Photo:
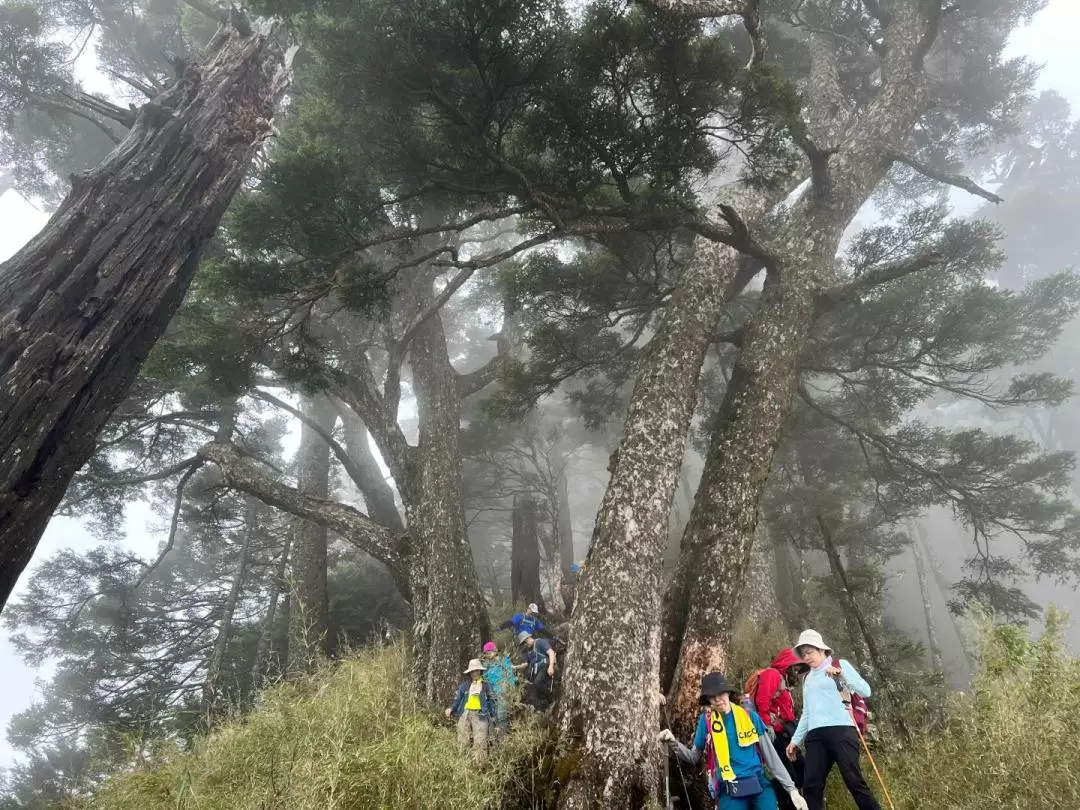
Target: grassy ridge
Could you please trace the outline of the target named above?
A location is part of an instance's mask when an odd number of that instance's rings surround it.
[[[453,729],[413,703],[403,688],[404,656],[400,648],[364,651],[310,678],[268,689],[253,712],[224,726],[189,752],[165,751],[151,764],[108,779],[79,810],[331,810],[505,808],[512,810],[540,807],[551,795],[550,734],[533,717],[517,721],[509,739],[495,751],[488,768],[479,772],[469,759],[458,755]],[[948,810],[1033,810],[1037,808],[1080,810],[1080,771],[1074,751],[1080,735],[1080,663],[1066,655],[1061,632],[1063,618],[1051,613],[1044,636],[1034,642],[1014,628],[986,628],[982,636],[979,671],[971,690],[932,710],[916,702],[906,718],[915,741],[902,749],[890,744],[887,733],[876,755],[896,808]],[[738,633],[733,648],[733,672],[770,657],[773,649],[754,651],[771,632]],[[835,772],[830,783],[829,810],[847,810],[853,806]],[[865,772],[885,808],[882,792],[867,764]]]

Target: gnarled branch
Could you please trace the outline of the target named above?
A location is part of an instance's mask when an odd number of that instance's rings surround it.
[[[331,500],[305,494],[295,488],[282,484],[261,470],[256,460],[243,455],[233,444],[211,442],[202,446],[198,452],[199,457],[215,464],[221,472],[224,484],[231,488],[254,496],[268,505],[326,527],[388,567],[403,594],[408,594],[408,566],[409,544],[407,535],[394,533],[353,507]]]
[[[939,266],[945,262],[944,256],[939,251],[931,251],[919,255],[871,268],[856,278],[844,284],[830,288],[819,293],[816,304],[817,316],[822,315],[840,304],[853,299],[882,285],[931,267]]]
[[[999,204],[1004,201],[1001,197],[981,187],[968,177],[934,167],[912,156],[898,152],[893,154],[893,160],[909,167],[926,177],[935,181],[959,188],[995,204]]]

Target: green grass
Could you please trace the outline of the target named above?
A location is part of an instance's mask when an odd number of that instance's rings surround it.
[[[453,728],[414,703],[402,687],[405,661],[402,648],[363,651],[308,678],[269,689],[249,714],[224,725],[189,751],[163,750],[150,762],[108,779],[78,810],[369,810],[380,808],[533,810],[552,800],[553,749],[551,727],[532,717],[516,720],[514,733],[494,751],[488,767],[481,771],[458,753]],[[1044,635],[1033,641],[1017,629],[983,626],[979,672],[969,693],[951,695],[945,705],[930,709],[922,698],[913,699],[906,719],[914,734],[913,743],[900,747],[885,727],[875,753],[897,810],[1031,810],[1041,807],[1080,810],[1080,777],[1072,750],[1080,734],[1080,663],[1067,655],[1062,639],[1063,618],[1051,612]],[[740,679],[769,659],[787,636],[774,628],[739,629],[733,642],[731,670]],[[850,810],[853,806],[835,771],[829,789],[829,810]],[[867,763],[864,772],[885,808],[882,791]]]
[[[376,808],[495,808],[511,805],[506,797],[528,795],[534,753],[545,736],[532,717],[518,720],[510,737],[495,749],[487,767],[479,771],[467,757],[459,756],[453,729],[436,717],[419,711],[401,686],[405,674],[402,648],[365,651],[305,680],[270,688],[250,715],[221,727],[189,752],[163,752],[154,763],[108,779],[83,808],[118,810],[369,810]]]

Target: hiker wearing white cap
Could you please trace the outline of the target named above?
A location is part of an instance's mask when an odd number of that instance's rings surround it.
[[[457,728],[458,742],[463,752],[470,748],[470,736],[474,758],[478,765],[483,765],[486,759],[487,749],[488,723],[494,716],[494,706],[488,686],[483,680],[484,670],[483,663],[478,659],[471,659],[464,674],[469,677],[458,686],[453,705],[445,710],[446,716],[457,720]]]
[[[871,792],[861,772],[859,738],[854,721],[845,704],[850,699],[849,690],[865,698],[871,695],[870,686],[847,660],[834,659],[831,649],[816,630],[805,630],[793,647],[796,653],[810,669],[803,682],[802,714],[786,754],[794,760],[798,747],[803,747],[805,754],[803,791],[810,810],[822,810],[827,777],[834,763],[838,765],[843,779],[859,810],[880,810],[880,806]]]
[[[531,635],[538,636],[544,631],[545,625],[539,618],[539,606],[535,603],[530,603],[524,613],[516,613],[509,619],[500,624],[496,629],[499,630],[512,629],[516,638],[522,632],[527,632]]]

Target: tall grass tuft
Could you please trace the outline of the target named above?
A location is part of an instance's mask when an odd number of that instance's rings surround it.
[[[440,809],[526,807],[531,773],[537,768],[536,755],[547,735],[534,718],[517,719],[513,733],[493,749],[488,765],[482,771],[458,751],[453,728],[414,704],[404,687],[405,659],[402,647],[363,651],[311,677],[270,688],[250,714],[222,727],[187,752],[176,750],[163,754],[154,764],[111,777],[83,807],[94,810],[355,810],[422,808]]]
[[[937,810],[998,810],[1080,810],[1080,761],[1074,751],[1080,728],[1080,662],[1068,656],[1063,637],[1064,615],[1050,610],[1042,636],[1032,641],[1021,628],[983,624],[979,644],[977,673],[970,692],[950,695],[942,714],[921,716],[914,710],[908,721],[915,735],[912,744],[902,749],[874,752],[887,787],[897,809],[933,808]],[[855,807],[836,774],[830,779],[829,810]],[[887,808],[880,784],[864,760],[864,773],[883,807]]]

